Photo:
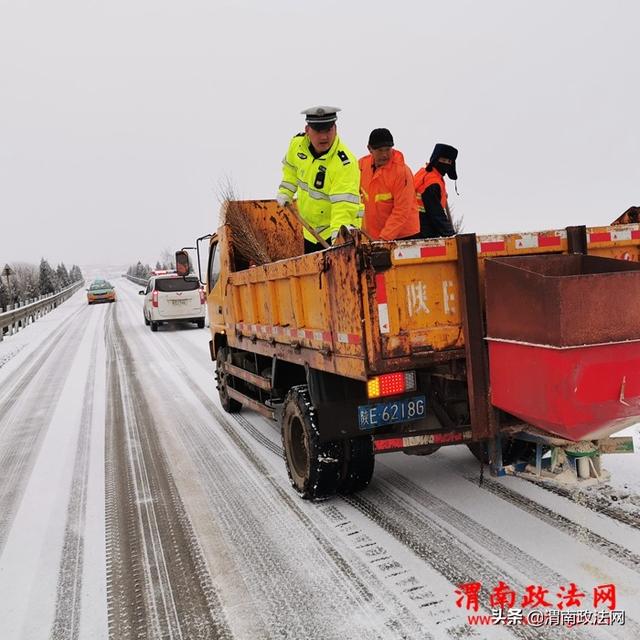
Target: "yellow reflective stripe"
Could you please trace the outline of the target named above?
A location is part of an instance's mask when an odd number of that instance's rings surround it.
[[[388,201],[393,199],[393,197],[391,193],[379,193],[381,194],[376,194],[375,198],[375,202],[379,202]]]

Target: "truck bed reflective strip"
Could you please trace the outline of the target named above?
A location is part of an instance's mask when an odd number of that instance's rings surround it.
[[[435,246],[424,246],[420,247],[420,257],[422,258],[427,257],[446,256],[447,251],[446,244]]]
[[[383,334],[388,334],[390,330],[389,327],[389,320],[387,299],[386,286],[384,274],[376,274],[376,298],[378,309],[378,316],[380,332]]]
[[[479,238],[477,244],[477,249],[478,253],[482,253],[502,251],[506,250],[506,244],[503,236],[497,236],[495,237],[488,237],[485,239]]]
[[[332,333],[328,331],[309,329],[299,329],[288,327],[283,327],[267,325],[236,323],[235,328],[241,332],[244,330],[252,334],[265,336],[274,335],[284,335],[290,338],[292,337],[322,343],[332,343]],[[342,334],[347,336],[346,343],[353,344],[360,344],[360,338],[358,335],[346,334]]]
[[[538,235],[538,247],[545,247],[560,246],[562,238],[558,235]]]
[[[396,261],[409,260],[432,257],[439,257],[447,255],[447,248],[445,242],[440,242],[435,244],[400,247],[394,250],[394,258]]]
[[[458,431],[430,434],[424,434],[413,436],[407,436],[399,438],[394,438],[374,439],[374,451],[384,451],[405,449],[416,446],[427,446],[443,444],[461,443],[472,439],[472,432],[470,430],[462,432]]]
[[[610,242],[612,238],[610,232],[591,232],[588,237],[589,242]]]
[[[640,230],[634,229],[624,229],[626,230],[614,231],[611,232],[611,237],[613,241],[620,241],[629,240],[640,239]]]
[[[393,438],[395,439],[374,440],[374,451],[382,451],[390,449],[403,449],[403,438]]]
[[[356,334],[338,333],[337,336],[338,342],[344,344],[348,344],[359,345],[361,341],[360,335]]]
[[[436,241],[428,244],[416,245],[412,244],[399,247],[393,250],[393,257],[396,262],[404,260],[417,260],[421,258],[434,258],[447,255],[447,246],[444,241]]]
[[[533,233],[523,233],[520,238],[515,240],[515,248],[518,249],[541,248],[550,247],[561,247],[562,239],[566,237],[566,232],[560,233],[547,234]]]

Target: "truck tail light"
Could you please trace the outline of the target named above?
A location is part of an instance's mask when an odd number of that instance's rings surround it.
[[[159,307],[158,306],[158,292],[159,291],[156,290],[152,291],[152,306],[155,308]]]
[[[199,290],[200,298],[200,304],[203,305],[205,304],[205,294],[204,289],[200,288]]]
[[[368,398],[374,398],[395,395],[410,391],[416,390],[416,377],[414,371],[405,371],[403,372],[396,372],[373,377],[368,380],[367,385]]]

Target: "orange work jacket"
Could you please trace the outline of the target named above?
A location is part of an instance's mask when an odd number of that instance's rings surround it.
[[[390,161],[383,167],[373,170],[373,160],[371,155],[365,156],[359,160],[361,175],[360,189],[364,210],[363,228],[373,239],[392,240],[415,235],[420,231],[420,225],[412,173],[406,164],[402,153],[394,149]]]
[[[417,205],[420,211],[424,211],[424,205],[422,199],[422,195],[427,188],[433,184],[437,184],[440,186],[441,198],[441,205],[443,210],[447,211],[447,207],[448,201],[446,188],[443,176],[434,167],[430,171],[426,171],[426,167],[422,167],[416,174],[414,178],[415,194]]]

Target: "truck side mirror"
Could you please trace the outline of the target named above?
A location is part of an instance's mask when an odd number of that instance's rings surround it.
[[[178,276],[187,276],[190,272],[190,262],[188,253],[183,250],[179,250],[181,251],[176,251],[175,256],[176,271]]]

